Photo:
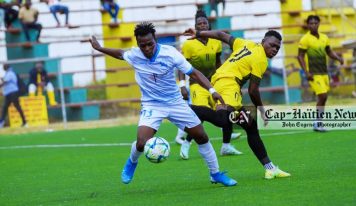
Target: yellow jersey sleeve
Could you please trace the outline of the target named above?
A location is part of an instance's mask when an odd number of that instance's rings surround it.
[[[263,75],[264,74],[266,70],[268,65],[266,61],[255,61],[257,62],[252,62],[251,65],[251,74],[258,78],[262,79]]]
[[[308,40],[307,36],[303,36],[299,42],[298,47],[298,48],[306,50],[309,48]]]

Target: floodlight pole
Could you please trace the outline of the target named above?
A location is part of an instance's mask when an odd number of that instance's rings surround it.
[[[289,93],[287,81],[287,73],[286,69],[288,68],[284,68],[282,69],[283,75],[283,84],[284,88],[285,102],[288,106],[290,102],[289,96]]]
[[[63,83],[62,69],[60,64],[61,60],[60,58],[57,62],[57,69],[58,67],[57,73],[59,84],[60,92],[61,102],[61,106],[63,121],[64,128],[67,128],[67,118],[65,102],[64,92]]]

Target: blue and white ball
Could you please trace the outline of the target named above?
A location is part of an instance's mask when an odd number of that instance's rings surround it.
[[[144,149],[144,154],[145,156],[150,162],[155,163],[160,163],[164,161],[168,158],[170,152],[170,148],[169,144],[164,138],[160,137],[153,137],[146,142]]]

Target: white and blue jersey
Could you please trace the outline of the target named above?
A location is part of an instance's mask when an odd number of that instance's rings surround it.
[[[3,76],[3,81],[5,82],[3,88],[3,95],[5,96],[11,93],[19,91],[17,83],[18,81],[16,74],[13,70],[14,69],[10,68],[6,71],[4,78]]]
[[[134,48],[124,53],[123,57],[135,70],[135,78],[140,88],[142,96],[141,99],[142,104],[159,103],[171,103],[176,102],[182,98],[179,87],[176,85],[175,68],[176,68],[188,75],[192,72],[193,69],[190,63],[172,46],[157,44],[157,48],[155,53],[151,59],[146,58],[139,48]]]
[[[197,116],[183,99],[179,88],[176,82],[175,71],[176,68],[188,75],[193,71],[191,64],[172,46],[157,44],[157,48],[155,53],[151,59],[146,58],[139,48],[134,48],[124,53],[123,57],[128,63],[132,65],[135,70],[135,78],[140,88],[142,96],[141,99],[142,105],[139,123],[139,126],[147,126],[152,128],[158,130],[163,119],[168,119],[178,127],[183,130],[186,128],[191,128],[200,124],[201,122]]]

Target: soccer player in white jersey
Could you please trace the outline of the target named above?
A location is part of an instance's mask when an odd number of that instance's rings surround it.
[[[220,183],[226,186],[233,186],[238,183],[220,171],[216,154],[203,128],[199,119],[187,104],[183,100],[175,78],[175,68],[188,75],[209,91],[215,100],[224,101],[211,85],[207,78],[200,72],[192,67],[190,63],[173,47],[165,45],[161,45],[157,43],[155,35],[155,29],[153,23],[143,22],[135,26],[134,32],[138,46],[127,51],[119,49],[102,48],[94,36],[90,40],[93,48],[101,52],[118,59],[126,61],[133,66],[135,73],[135,78],[140,88],[142,105],[140,119],[138,124],[137,141],[132,144],[130,156],[127,161],[121,174],[122,182],[126,184],[130,183],[133,177],[139,158],[143,152],[146,141],[154,136],[158,129],[163,119],[168,119],[178,127],[184,130],[193,137],[198,144],[198,149],[205,161],[210,171],[210,178],[212,183]]]

